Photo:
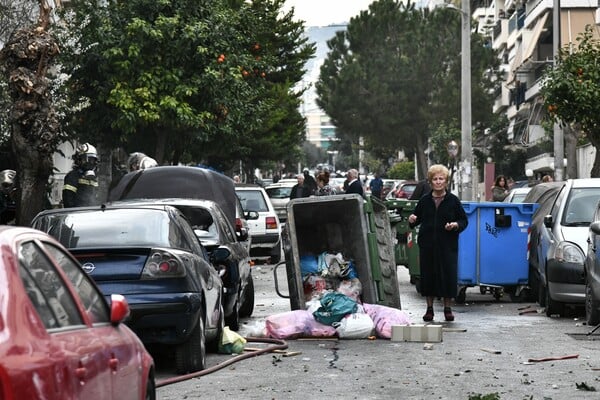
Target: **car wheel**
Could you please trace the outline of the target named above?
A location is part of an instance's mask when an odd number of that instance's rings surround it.
[[[270,263],[273,264],[277,264],[281,259],[281,247],[278,243],[278,245],[272,249],[272,252],[270,258]]]
[[[240,307],[239,314],[240,317],[250,317],[253,312],[255,300],[255,293],[253,279],[252,275],[250,273],[246,286],[242,303]]]
[[[590,285],[586,282],[585,291],[585,307],[586,321],[588,326],[600,324],[600,313],[597,308],[600,306],[599,302],[593,298],[592,289]]]
[[[564,303],[552,299],[549,288],[546,286],[545,292],[546,304],[546,316],[550,317],[555,315],[562,316],[564,311]]]
[[[181,344],[176,347],[176,369],[179,374],[199,371],[205,369],[206,365],[206,348],[204,326],[204,322],[202,316],[201,316],[198,323],[185,343]]]
[[[538,280],[538,302],[541,308],[546,306],[546,289],[544,285],[541,281]]]
[[[228,327],[232,330],[234,331],[238,331],[239,329],[239,298],[234,305],[233,310],[231,314],[225,318],[225,322]]]
[[[529,293],[529,297],[526,301],[535,301],[539,300],[537,299],[539,291],[539,279],[536,271],[532,268],[530,268],[529,271],[529,280],[528,285],[530,289],[528,292]]]
[[[219,309],[219,320],[218,324],[217,333],[214,339],[207,344],[207,348],[209,352],[218,352],[218,346],[220,342],[225,324],[225,320],[223,306],[224,305],[220,304]]]
[[[148,376],[146,387],[145,395],[144,399],[147,400],[156,400],[156,389],[154,377],[152,374]]]

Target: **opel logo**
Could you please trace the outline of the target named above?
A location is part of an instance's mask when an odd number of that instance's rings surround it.
[[[93,263],[87,262],[82,265],[83,270],[88,274],[91,274],[95,269],[96,268]]]

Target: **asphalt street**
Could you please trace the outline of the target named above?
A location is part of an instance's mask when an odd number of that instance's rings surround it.
[[[449,399],[600,399],[600,331],[587,336],[592,329],[583,323],[584,312],[581,307],[572,308],[566,317],[549,319],[534,303],[513,303],[507,296],[497,300],[489,293],[481,294],[478,287],[468,288],[465,304],[453,306],[456,319],[453,323],[443,322],[442,304],[435,303],[435,323],[444,325],[443,341],[438,343],[394,342],[387,340],[339,340],[307,339],[289,340],[287,351],[294,355],[269,353],[246,359],[204,376],[158,388],[158,400],[207,398],[217,399]],[[277,296],[274,291],[273,265],[256,265],[253,270],[256,290],[256,308],[252,318],[244,320],[240,332],[246,336],[254,335],[267,316],[290,310],[289,300]],[[399,265],[398,271],[402,308],[416,325],[423,323],[421,317],[425,310],[424,300],[410,283],[407,269]],[[157,358],[159,380],[174,376],[168,358]],[[209,367],[227,361],[232,356],[210,354]],[[280,274],[280,286],[286,288],[285,274]],[[252,342],[252,347],[263,346]]]

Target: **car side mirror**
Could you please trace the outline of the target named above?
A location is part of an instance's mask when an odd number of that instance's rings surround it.
[[[247,220],[255,220],[259,218],[259,213],[256,211],[249,211],[245,213],[245,216]]]
[[[211,253],[210,258],[212,263],[221,263],[226,261],[231,255],[231,253],[229,249],[225,247],[220,247],[216,249]]]
[[[111,294],[110,315],[110,320],[113,325],[117,325],[126,320],[130,314],[130,309],[127,302],[126,298],[122,295],[118,294]]]
[[[551,214],[547,214],[549,215],[544,216],[543,223],[544,221],[544,226],[548,228],[551,228],[553,224],[553,219]]]
[[[600,221],[595,221],[590,224],[590,228],[593,233],[599,235],[600,235]]]

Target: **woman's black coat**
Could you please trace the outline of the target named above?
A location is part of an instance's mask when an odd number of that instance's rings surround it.
[[[467,227],[468,219],[460,201],[454,194],[447,192],[437,209],[431,192],[421,197],[413,213],[418,217],[414,224],[410,224],[412,228],[419,225],[418,240],[420,259],[420,293],[424,296],[454,298],[457,294],[457,271],[459,234]],[[458,230],[447,231],[444,227],[448,222],[458,222]]]

